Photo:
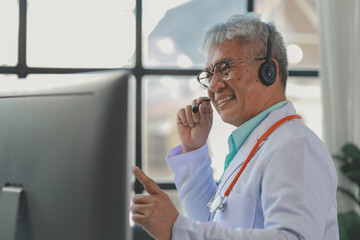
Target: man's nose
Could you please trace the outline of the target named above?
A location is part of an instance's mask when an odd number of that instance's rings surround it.
[[[210,82],[209,89],[211,92],[215,92],[220,91],[218,90],[222,88],[225,87],[225,81],[222,79],[218,77],[214,74],[212,77],[211,81]]]

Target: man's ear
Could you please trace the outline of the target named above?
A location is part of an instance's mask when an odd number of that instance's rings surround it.
[[[275,67],[277,73],[275,82],[279,82],[282,80],[280,79],[281,77],[279,73],[279,66],[278,61],[274,58],[271,59],[271,60]]]

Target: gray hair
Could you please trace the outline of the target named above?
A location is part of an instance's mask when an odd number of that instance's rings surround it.
[[[258,14],[254,13],[245,13],[247,14],[236,15],[232,16],[228,21],[216,25],[210,28],[205,34],[200,48],[204,53],[208,53],[213,46],[234,39],[238,39],[245,44],[252,42],[260,42],[264,44],[264,51],[266,55],[266,43],[269,35],[270,35],[270,39],[272,51],[272,57],[278,61],[279,69],[279,73],[283,87],[285,88],[288,75],[288,65],[286,49],[281,34],[276,29],[275,25],[272,23],[265,23],[261,21]]]

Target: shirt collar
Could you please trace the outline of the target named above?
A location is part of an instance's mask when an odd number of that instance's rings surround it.
[[[280,108],[290,101],[286,100],[285,100],[283,101],[278,103],[268,108],[243,124],[232,132],[228,139],[229,149],[234,147],[238,151],[247,138],[256,127],[273,111]]]

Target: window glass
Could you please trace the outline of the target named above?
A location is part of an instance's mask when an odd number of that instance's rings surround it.
[[[143,114],[144,119],[143,124],[144,133],[143,166],[148,174],[159,182],[173,182],[173,177],[171,171],[168,166],[165,159],[168,151],[181,143],[177,135],[176,122],[176,115],[179,109],[191,103],[193,99],[202,96],[207,96],[207,92],[200,87],[195,77],[150,76],[144,79],[144,83],[146,91],[143,107]],[[227,139],[234,127],[223,123],[219,115],[214,110],[213,126],[208,139],[209,153],[213,160],[212,165],[214,173],[215,179],[219,180],[223,172],[225,155],[228,153]]]
[[[206,2],[202,0],[157,0],[155,5],[153,1],[143,1],[143,9],[144,63],[146,67],[167,68],[202,68],[204,61],[203,55],[199,50],[200,44],[203,34],[208,27],[224,20],[236,13],[242,13],[246,11],[247,1],[241,0],[207,0]]]
[[[268,22],[274,22],[280,32],[283,35],[288,54],[289,66],[290,69],[319,68],[318,40],[318,36],[317,32],[318,28],[318,20],[317,15],[316,0],[255,0],[254,5],[254,11],[260,13],[263,21]]]
[[[0,74],[0,81],[5,80],[17,80],[18,78],[18,76],[13,74]]]
[[[133,57],[135,50],[135,17],[134,12],[135,4],[135,0],[95,0],[91,1],[85,0],[28,0],[28,27],[27,31],[28,35],[27,50],[28,48],[27,61],[28,65],[34,67],[82,67],[86,68],[95,67],[99,68],[133,66],[135,61]]]
[[[202,96],[207,96],[207,92],[200,87],[195,77],[163,76],[146,76],[143,80],[143,87],[144,91],[143,104],[143,165],[144,170],[152,177],[158,181],[163,182],[172,182],[173,178],[170,170],[165,160],[168,150],[180,144],[180,141],[177,134],[176,123],[176,115],[179,109],[191,103],[193,99]]]
[[[93,79],[104,76],[105,73],[103,73],[99,71],[100,72],[93,72],[75,73],[55,74],[28,74],[26,78],[27,80],[31,80],[50,81],[63,80],[67,78],[68,79],[75,79],[79,78],[86,79]]]
[[[289,77],[287,84],[287,88],[286,93],[287,98],[292,101],[296,109],[298,114],[302,115],[302,121],[317,134],[320,139],[324,138],[323,137],[322,130],[322,119],[323,111],[321,89],[321,83],[319,78],[315,77]]]
[[[168,151],[180,143],[177,133],[176,126],[176,115],[180,107],[183,107],[191,103],[192,99],[201,96],[206,96],[207,92],[199,87],[197,81],[192,77],[151,76],[147,76],[144,80],[144,89],[146,89],[143,101],[143,169],[154,179],[159,182],[172,182],[173,178],[172,174],[165,160]],[[288,81],[286,95],[288,99],[292,101],[299,114],[301,115],[305,124],[309,127],[321,138],[322,134],[321,124],[322,120],[322,107],[320,86],[320,82],[318,78],[299,77],[290,77]],[[225,157],[228,153],[227,139],[230,134],[235,128],[228,124],[223,123],[219,115],[214,110],[214,117],[213,126],[208,139],[209,153],[212,159],[212,165],[215,179],[219,180],[223,172]]]
[[[17,0],[0,0],[0,30],[1,34],[0,41],[0,66],[15,66],[18,62],[17,58],[18,52],[18,41],[19,19],[19,8]]]

